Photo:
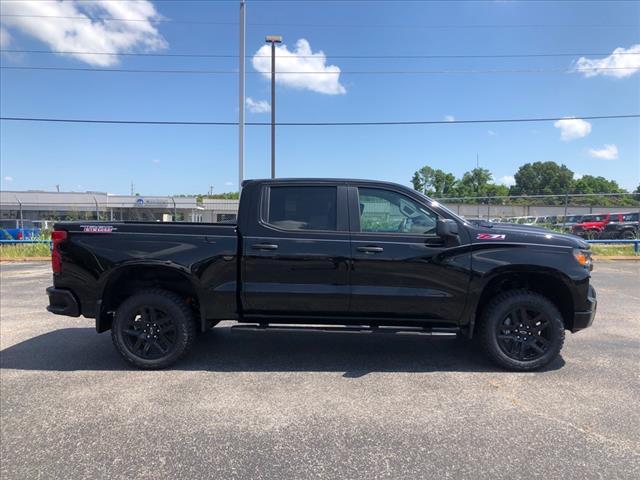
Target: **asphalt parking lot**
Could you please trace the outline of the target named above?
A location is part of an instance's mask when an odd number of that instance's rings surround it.
[[[143,372],[129,368],[113,349],[109,334],[96,334],[91,320],[48,315],[44,290],[51,282],[48,263],[0,264],[0,321],[1,479],[25,478],[333,478],[640,478],[640,262],[599,262],[592,277],[600,299],[594,327],[567,338],[562,358],[542,373],[507,373],[494,368],[471,344],[454,338],[333,333],[231,332],[227,323],[202,336],[194,351],[171,371]]]

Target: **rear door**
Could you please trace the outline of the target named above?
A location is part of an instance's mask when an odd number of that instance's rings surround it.
[[[469,280],[470,254],[457,245],[453,245],[436,235],[437,213],[414,198],[389,188],[364,185],[351,186],[349,191],[352,225],[352,247],[353,269],[351,273],[352,292],[351,309],[352,315],[404,319],[432,320],[456,324],[464,308]]]
[[[350,245],[349,240],[346,186],[333,183],[312,183],[280,182],[264,183],[259,194],[260,211],[257,222],[253,222],[243,241],[242,280],[242,301],[244,314],[292,315],[297,316],[347,314],[349,306],[349,269]]]

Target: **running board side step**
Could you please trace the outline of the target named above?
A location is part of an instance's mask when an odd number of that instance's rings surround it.
[[[259,324],[255,325],[251,324],[232,325],[231,330],[246,331],[273,331],[296,332],[354,333],[393,334],[443,335],[453,335],[461,330],[457,327],[396,327],[370,326],[366,325],[326,326],[276,325],[270,324]]]

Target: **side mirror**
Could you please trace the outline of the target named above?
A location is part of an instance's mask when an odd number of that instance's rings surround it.
[[[441,237],[453,237],[458,235],[458,224],[454,220],[448,219],[437,219],[436,231],[437,235]]]

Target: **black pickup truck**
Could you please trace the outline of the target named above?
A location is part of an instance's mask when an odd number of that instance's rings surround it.
[[[224,319],[242,323],[233,328],[304,328],[362,330],[377,332],[455,333],[462,338],[477,339],[495,363],[512,370],[540,369],[559,355],[566,331],[576,332],[591,325],[596,309],[596,294],[590,283],[591,259],[588,244],[577,237],[532,227],[465,221],[444,206],[404,186],[378,181],[321,179],[248,180],[243,186],[237,224],[114,222],[67,222],[54,225],[52,261],[54,286],[47,289],[50,313],[95,318],[97,332],[110,330],[116,349],[134,366],[150,369],[168,367],[193,345],[198,332],[208,330]]]

